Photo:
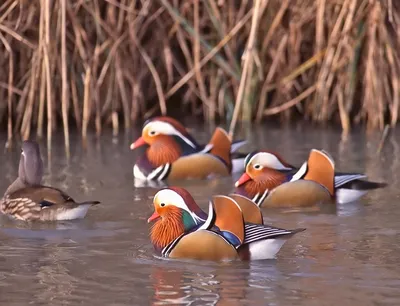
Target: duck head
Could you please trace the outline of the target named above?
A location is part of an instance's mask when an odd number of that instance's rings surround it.
[[[175,162],[180,156],[198,151],[199,146],[181,123],[170,117],[163,116],[154,118],[145,122],[142,131],[142,136],[137,139],[136,141],[131,144],[130,149],[133,150],[144,145],[148,145],[149,147],[146,152],[146,155],[151,164],[155,167],[161,166],[161,165]]]
[[[146,121],[143,126],[142,131],[142,136],[137,139],[136,141],[131,144],[130,149],[133,150],[144,145],[152,145],[159,141],[170,139],[178,139],[194,149],[195,149],[199,146],[192,137],[187,130],[181,123],[174,119],[170,117],[164,116],[159,116]]]
[[[18,175],[22,182],[29,186],[40,185],[43,175],[43,163],[40,154],[40,150],[38,145],[35,141],[29,140],[25,140],[22,144]]]
[[[192,230],[205,222],[207,216],[196,203],[190,193],[183,188],[175,187],[168,187],[157,192],[153,199],[154,213],[149,217],[148,222],[155,222],[151,229],[150,236],[152,242],[156,249],[162,249],[181,235]]]
[[[253,196],[259,192],[263,192],[267,189],[271,190],[281,184],[287,179],[285,173],[294,169],[294,167],[283,160],[279,155],[279,154],[268,151],[255,151],[247,155],[244,162],[245,166],[245,171],[241,177],[236,182],[234,186],[238,188],[242,186],[245,188],[248,195]]]

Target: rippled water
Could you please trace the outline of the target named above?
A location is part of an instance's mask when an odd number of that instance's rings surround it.
[[[380,155],[376,154],[380,133],[369,135],[355,131],[346,138],[341,137],[340,130],[305,127],[278,128],[263,126],[242,132],[240,136],[249,138],[250,143],[245,149],[250,150],[260,147],[278,150],[293,164],[300,165],[307,156],[311,147],[324,148],[332,154],[339,170],[365,172],[371,179],[391,183],[386,189],[371,192],[359,202],[339,206],[333,212],[289,213],[264,211],[265,223],[286,228],[307,227],[306,231],[293,237],[284,245],[276,260],[254,262],[212,263],[163,260],[155,257],[148,239],[149,226],[146,221],[152,212],[151,199],[157,189],[150,187],[135,188],[132,173],[132,166],[137,155],[129,150],[129,145],[138,135],[138,131],[115,138],[104,134],[99,142],[94,136],[89,138],[86,150],[81,146],[80,138],[72,139],[71,159],[66,158],[61,133],[53,142],[50,159],[45,142],[40,144],[46,168],[45,183],[64,189],[76,200],[98,199],[103,203],[91,209],[84,220],[53,223],[29,224],[0,217],[0,305],[50,304],[55,305],[264,305],[335,305],[341,303],[347,305],[398,305],[400,300],[400,205],[399,201],[400,137],[395,131],[390,134]],[[207,181],[179,182],[189,190],[204,209],[211,195],[230,192],[237,176]],[[4,191],[17,174],[19,147],[10,152],[1,152],[1,172],[0,191]],[[207,142],[211,132],[208,128],[192,127],[201,142]],[[0,147],[4,147],[5,139],[4,134],[0,138]]]

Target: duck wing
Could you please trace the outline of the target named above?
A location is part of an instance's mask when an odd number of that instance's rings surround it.
[[[306,230],[303,228],[292,230],[288,230],[270,226],[255,224],[247,223],[245,226],[245,238],[243,244],[249,244],[256,241],[270,239],[277,239],[275,238],[291,235]]]

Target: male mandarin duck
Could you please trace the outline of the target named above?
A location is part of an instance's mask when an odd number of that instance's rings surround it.
[[[134,177],[143,180],[156,180],[160,181],[165,179],[206,178],[212,176],[226,176],[234,172],[244,171],[243,164],[245,155],[235,158],[232,153],[245,143],[245,141],[238,141],[233,143],[225,131],[221,128],[216,129],[210,141],[207,145],[199,145],[183,125],[176,120],[166,116],[162,116],[153,118],[145,122],[142,131],[142,136],[138,138],[135,142],[131,144],[130,149],[133,150],[144,145],[149,146],[143,156],[139,157],[134,166],[133,171]]]
[[[164,257],[219,261],[236,259],[247,260],[273,259],[288,238],[306,229],[287,230],[264,225],[262,213],[255,203],[245,197],[235,194],[227,196],[215,195],[210,203],[208,215],[200,208],[187,190],[179,187],[168,187],[157,192],[153,201],[155,211],[147,222],[156,221],[150,232],[150,237],[155,250]]]
[[[301,179],[314,180],[326,187],[333,199],[338,203],[345,203],[357,200],[369,190],[386,186],[386,183],[379,183],[362,180],[367,175],[355,173],[343,173],[334,171],[334,162],[327,152],[313,149],[310,153],[308,161],[304,163],[301,168],[297,168],[286,162],[279,154],[268,151],[258,151],[250,153],[245,159],[245,172],[235,184],[239,193],[251,198],[258,203],[266,201],[273,190],[279,186],[285,186],[288,193],[296,193],[294,189],[290,188],[287,182],[300,182],[296,184],[309,184],[304,182],[300,183]],[[312,201],[306,201],[307,196],[298,194],[304,200],[303,205],[311,204]],[[305,188],[303,193],[312,194],[307,190],[312,188]],[[263,206],[268,206],[268,203],[264,203]],[[324,200],[323,196],[320,200]]]
[[[28,221],[39,221],[68,220],[84,218],[89,208],[94,205],[101,203],[97,201],[90,201],[79,203],[75,202],[72,198],[62,191],[55,188],[41,185],[43,173],[43,165],[38,144],[33,141],[27,140],[22,143],[22,150],[19,165],[18,178],[9,186],[0,202],[0,212],[8,216],[19,220]]]

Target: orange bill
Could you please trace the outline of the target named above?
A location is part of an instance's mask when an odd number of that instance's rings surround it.
[[[146,144],[145,139],[144,141],[143,137],[139,137],[137,140],[130,145],[130,149],[133,150]]]
[[[247,173],[243,173],[243,174],[235,184],[235,187],[238,187],[242,185],[248,181],[252,179],[251,178]]]
[[[148,218],[148,223],[149,223],[161,217],[160,216],[156,211]]]

